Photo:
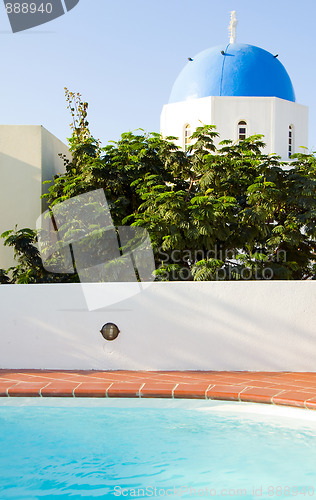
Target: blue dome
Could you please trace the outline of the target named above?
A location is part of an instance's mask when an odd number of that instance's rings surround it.
[[[295,102],[295,94],[291,80],[286,70],[279,60],[267,51],[255,46],[244,44],[234,43],[227,46],[217,46],[201,52],[194,57],[193,61],[188,63],[181,72],[175,82],[169,99],[170,103],[211,96],[259,96],[276,97]]]

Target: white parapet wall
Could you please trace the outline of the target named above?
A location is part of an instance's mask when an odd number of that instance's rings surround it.
[[[135,284],[94,284],[88,285],[105,306],[101,309],[88,311],[85,301],[84,292],[80,284],[29,285],[0,285],[0,369],[91,369],[114,370],[118,369],[135,370],[255,370],[278,371],[316,371],[316,281],[297,282],[293,281],[247,282],[167,282],[153,283],[138,294],[134,294]],[[106,322],[114,322],[121,331],[116,340],[109,342],[102,337],[100,330]],[[120,301],[120,297],[131,296]]]

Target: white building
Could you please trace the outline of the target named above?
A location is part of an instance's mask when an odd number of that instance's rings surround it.
[[[236,23],[232,15],[230,44],[223,46],[217,46],[201,52],[188,62],[174,83],[168,104],[163,107],[161,118],[161,132],[163,136],[178,136],[177,144],[184,149],[190,141],[190,136],[201,124],[215,125],[220,136],[219,140],[228,139],[235,141],[256,134],[263,134],[266,145],[265,153],[275,153],[285,160],[292,154],[300,151],[300,147],[308,147],[308,108],[295,102],[295,94],[291,80],[286,70],[276,56],[262,49],[251,45],[236,43],[234,29]]]
[[[42,214],[45,204],[41,197],[47,187],[43,186],[44,180],[51,180],[54,175],[65,171],[63,162],[58,153],[69,155],[68,147],[42,126],[32,126],[0,125],[0,198],[1,202],[0,221],[0,234],[9,229],[14,229],[17,224],[19,229],[26,228],[35,228],[37,218]],[[2,238],[0,244],[0,268],[5,269],[14,264],[12,248],[4,247]]]

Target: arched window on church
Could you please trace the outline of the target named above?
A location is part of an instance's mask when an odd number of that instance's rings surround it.
[[[239,121],[238,126],[238,140],[242,140],[246,139],[247,135],[247,122],[245,121]]]
[[[294,132],[293,125],[291,125],[289,126],[288,137],[288,157],[290,158],[291,156],[294,152]]]
[[[191,131],[191,127],[188,123],[185,127],[184,132],[184,146],[185,150],[187,149],[191,142],[191,135],[192,135]]]

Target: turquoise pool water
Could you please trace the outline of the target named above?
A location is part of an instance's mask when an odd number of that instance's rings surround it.
[[[95,400],[31,399],[4,399],[0,401],[0,499],[72,498],[182,498],[275,498],[279,497],[316,498],[316,414],[303,410],[277,408],[264,405],[201,401],[133,400]]]

